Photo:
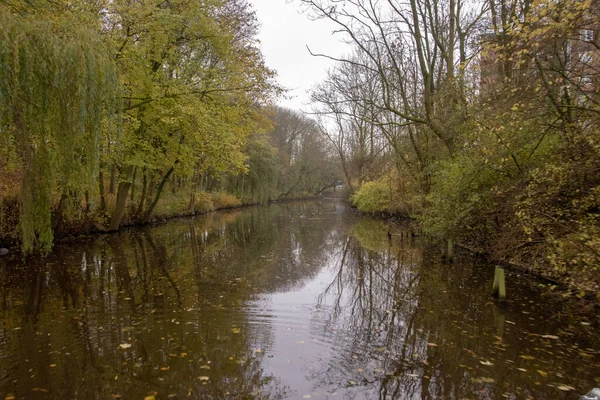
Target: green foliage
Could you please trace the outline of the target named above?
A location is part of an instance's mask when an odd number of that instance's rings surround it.
[[[484,165],[474,163],[468,158],[461,158],[451,160],[441,161],[434,166],[431,181],[431,189],[426,198],[426,206],[418,218],[425,232],[438,237],[452,237],[464,228],[475,229],[477,222],[473,214],[477,211],[491,208],[491,201],[490,196],[495,185],[499,183],[500,176]]]
[[[213,197],[210,193],[204,192],[200,192],[195,194],[195,207],[194,211],[198,213],[202,213],[206,212],[213,211],[215,207],[213,201]]]
[[[122,217],[148,219],[153,211],[162,216],[182,214],[191,206],[189,190],[215,191],[216,181],[248,173],[248,138],[264,132],[271,126],[264,107],[280,90],[273,80],[274,72],[265,66],[255,38],[258,26],[254,12],[245,0],[174,1],[159,3],[151,1],[49,2],[35,1],[0,5],[0,186],[11,189],[0,201],[20,191],[19,222],[24,251],[49,250],[53,240],[53,224],[72,221],[114,212],[110,225],[118,227]],[[171,180],[179,183],[166,203],[160,200]],[[133,196],[133,188],[143,180],[144,196]],[[211,200],[193,206],[208,209],[213,207]],[[232,199],[224,198],[225,207],[235,203]],[[183,188],[189,191],[174,195]]]
[[[391,211],[393,194],[392,196],[392,187],[388,178],[384,177],[378,180],[364,183],[352,196],[351,201],[360,211],[369,213],[386,212]]]
[[[223,192],[215,192],[211,194],[213,205],[214,203],[214,208],[219,209],[228,209],[238,207],[242,205],[241,201],[233,195]]]
[[[117,79],[114,63],[105,45],[96,34],[70,20],[50,20],[13,14],[2,5],[0,12],[0,128],[3,133],[2,151],[22,172],[20,203],[20,224],[24,253],[38,247],[46,251],[52,246],[53,236],[51,220],[52,207],[56,198],[91,189],[98,170],[100,137],[107,127],[107,116],[112,117],[115,111]]]
[[[276,148],[270,144],[267,135],[252,135],[249,140],[247,149],[248,157],[248,167],[249,171],[247,176],[248,184],[250,188],[253,199],[261,203],[265,203],[274,195],[280,168],[278,152]]]

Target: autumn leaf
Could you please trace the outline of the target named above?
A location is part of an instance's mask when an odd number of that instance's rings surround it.
[[[526,360],[531,360],[535,359],[535,357],[528,355],[520,355],[519,357]]]
[[[543,335],[540,337],[548,339],[552,339],[556,340],[560,338],[559,337],[554,335]]]
[[[556,388],[563,391],[571,391],[575,390],[575,388],[571,386],[567,385],[561,385]]]

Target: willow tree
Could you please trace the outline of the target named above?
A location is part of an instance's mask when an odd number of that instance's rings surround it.
[[[100,137],[107,126],[107,116],[113,114],[115,104],[117,82],[114,62],[97,34],[63,18],[43,18],[37,13],[13,13],[7,7],[0,7],[0,124],[1,140],[0,153],[19,173],[21,184],[19,208],[20,230],[24,253],[37,249],[48,251],[53,243],[52,210],[63,199],[75,199],[93,186],[98,167]]]

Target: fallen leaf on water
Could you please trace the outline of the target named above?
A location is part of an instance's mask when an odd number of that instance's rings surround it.
[[[160,369],[161,371],[165,371],[169,370],[169,369],[168,365],[167,367],[161,367]]]
[[[201,381],[208,381],[209,379],[209,377],[207,376],[200,376],[197,378]]]
[[[554,335],[543,335],[540,337],[548,339],[555,339],[555,340],[559,339],[559,337]]]
[[[537,370],[538,373],[542,376],[546,377],[548,374],[548,373],[542,370]]]
[[[517,368],[518,370],[523,372],[527,372],[527,370],[523,368]]]
[[[232,333],[236,334],[240,333],[241,329],[242,328],[232,328]]]
[[[50,366],[51,368],[56,367],[56,364],[50,364]]]
[[[435,347],[439,346],[438,344],[434,343],[428,343],[428,346],[431,347]]]
[[[556,388],[563,391],[570,391],[575,390],[575,388],[571,386],[567,385],[561,385]]]
[[[359,372],[363,372],[363,369],[361,368],[357,368],[358,373]]]
[[[536,359],[535,358],[535,357],[528,355],[520,355],[519,357],[523,359],[530,360]]]
[[[7,400],[15,400],[16,398],[16,396],[12,394],[7,394],[4,399]]]
[[[125,344],[121,344],[118,346],[122,349],[126,349],[131,347],[132,345],[128,343],[123,343]]]
[[[153,395],[149,395],[151,396],[147,396],[143,399],[146,400],[155,400],[155,396]]]
[[[486,360],[487,361],[481,361],[479,362],[483,365],[489,366],[491,366],[495,365],[491,362]]]
[[[481,377],[477,378],[472,378],[472,381],[476,383],[493,383],[495,382],[493,378],[485,377]]]

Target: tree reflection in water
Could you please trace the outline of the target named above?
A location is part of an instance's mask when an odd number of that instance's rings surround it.
[[[599,374],[598,353],[584,350],[598,348],[597,339],[589,338],[568,309],[509,279],[511,299],[506,309],[498,308],[488,299],[492,269],[458,253],[455,264],[442,266],[436,246],[412,237],[408,228],[348,214],[341,203],[324,201],[291,203],[217,214],[60,245],[45,259],[0,258],[2,312],[0,328],[0,397],[11,393],[20,398],[140,398],[157,393],[157,398],[299,398],[309,394],[314,398],[337,394],[344,398],[567,398],[569,393],[556,389],[562,383],[584,393]],[[544,338],[546,334],[560,335],[560,340]]]
[[[547,333],[552,320],[565,319],[572,321],[571,316],[556,303],[550,307],[559,307],[554,314],[540,314],[543,302],[537,294],[516,287],[511,326],[521,326],[521,331],[505,325],[506,310],[491,302],[485,285],[489,285],[491,267],[478,264],[479,260],[463,254],[454,265],[442,264],[437,247],[421,239],[415,243],[410,231],[400,226],[388,240],[389,227],[382,221],[366,219],[356,222],[351,235],[341,238],[332,279],[318,298],[318,319],[322,320],[325,311],[325,326],[313,325],[323,331],[314,335],[333,335],[331,342],[336,344],[329,361],[313,371],[311,378],[318,382],[314,387],[329,387],[330,392],[351,388],[349,397],[405,399],[466,398],[570,398],[563,390],[579,384],[582,390],[594,380],[589,370],[568,356],[599,359],[597,350],[582,356],[567,343],[555,343],[541,335]],[[572,325],[562,331],[596,349],[598,338],[582,337]],[[542,386],[539,377],[553,372],[556,379]],[[587,376],[575,376],[572,370]],[[569,386],[561,383],[570,379]]]

